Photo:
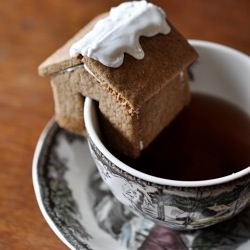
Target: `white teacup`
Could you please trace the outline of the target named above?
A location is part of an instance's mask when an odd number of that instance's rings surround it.
[[[124,204],[130,207],[133,211],[146,217],[158,223],[177,230],[196,229],[206,227],[232,217],[237,214],[249,204],[250,200],[250,166],[236,173],[219,178],[199,181],[178,181],[160,178],[143,173],[130,167],[117,158],[105,147],[105,143],[100,138],[99,126],[97,120],[96,104],[90,99],[86,98],[84,109],[84,118],[87,131],[90,151],[103,180],[109,187],[117,199]],[[240,52],[222,45],[204,41],[192,40],[190,42],[198,52],[200,56],[196,63],[192,66],[191,71],[194,77],[191,86],[192,92],[211,94],[215,96],[232,102],[250,115],[250,58]]]

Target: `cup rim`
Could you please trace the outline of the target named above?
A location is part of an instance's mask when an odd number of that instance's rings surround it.
[[[196,187],[202,187],[216,185],[231,182],[244,176],[250,173],[250,166],[248,166],[242,170],[222,177],[211,179],[191,181],[174,180],[153,176],[142,172],[131,167],[120,160],[116,157],[108,150],[99,137],[92,123],[94,123],[95,115],[91,112],[93,108],[94,102],[91,98],[87,97],[86,96],[84,104],[84,120],[87,133],[93,142],[105,157],[107,158],[119,168],[123,171],[131,175],[148,182],[160,185],[168,186],[181,187],[188,187],[192,188]],[[233,54],[238,57],[242,57],[244,61],[247,60],[250,64],[250,58],[243,53],[227,46],[209,41],[197,40],[189,40],[190,44],[196,48],[210,49],[223,51],[224,52]]]

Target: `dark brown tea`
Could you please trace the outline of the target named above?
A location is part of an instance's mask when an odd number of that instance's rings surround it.
[[[137,160],[132,160],[125,157],[117,156],[129,165],[145,173],[159,177],[176,180],[202,180],[221,177],[238,171],[250,165],[250,117],[232,104],[211,96],[199,94],[193,94],[190,105],[184,109],[172,123],[166,128],[162,132],[149,147],[145,149]]]

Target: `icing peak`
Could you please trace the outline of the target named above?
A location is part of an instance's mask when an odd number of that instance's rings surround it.
[[[69,52],[71,57],[80,54],[87,56],[96,60],[107,66],[116,68],[122,65],[124,57],[124,52],[139,60],[144,58],[144,52],[139,41],[140,36],[151,37],[160,33],[164,34],[168,34],[171,30],[166,21],[166,16],[164,11],[159,7],[145,1],[132,1],[130,2],[125,2],[116,7],[111,8],[109,15],[105,18],[98,21],[92,30],[81,39],[72,45]]]

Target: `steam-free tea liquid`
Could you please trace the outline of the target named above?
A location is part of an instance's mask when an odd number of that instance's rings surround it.
[[[168,127],[166,127],[158,137],[145,149],[137,160],[132,160],[119,155],[118,157],[134,168],[151,175],[169,179],[190,181],[191,180],[202,180],[220,177],[234,173],[250,165],[250,117],[238,108],[230,103],[212,96],[200,94],[193,94],[190,105],[185,108]]]

